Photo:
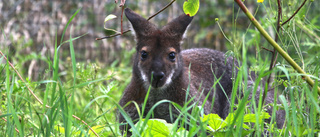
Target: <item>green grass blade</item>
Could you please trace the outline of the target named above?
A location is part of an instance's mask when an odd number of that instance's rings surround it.
[[[73,44],[72,37],[72,33],[71,33],[73,30],[73,26],[71,26],[70,33],[70,39],[69,43],[70,47],[70,52],[72,64],[73,75],[74,79],[73,80],[73,84],[71,85],[75,86],[76,84],[76,62],[74,49]],[[72,135],[71,128],[72,123],[71,123],[73,111],[73,107],[74,97],[75,89],[74,87],[71,94],[71,99],[68,106],[69,106],[68,119],[69,119],[67,128],[68,126],[69,131],[66,131],[66,134],[70,134],[70,136]]]
[[[11,116],[13,114],[11,113],[6,113],[8,114],[4,114],[0,115],[0,118],[7,117],[7,116]]]
[[[70,47],[70,44],[71,42],[76,40],[88,34],[89,33],[86,33],[82,35],[74,38],[70,37],[71,38],[59,44],[61,45],[58,46],[62,46],[64,44],[68,43]],[[70,34],[71,34],[71,33],[70,32]]]
[[[132,120],[123,109],[119,104],[115,103],[118,109],[121,114],[131,127],[132,132],[133,130],[133,135],[137,135],[140,136],[139,132],[135,126]]]
[[[284,96],[282,94],[281,96],[280,94],[279,99],[283,105],[286,113],[286,120],[289,121],[290,121],[289,112],[289,107],[287,102]],[[285,131],[285,136],[289,136],[289,130],[290,126],[288,126]],[[292,124],[288,122],[287,122],[288,125]]]
[[[6,84],[7,100],[7,113],[10,114],[10,113],[13,114],[10,112],[11,106],[11,101],[10,86],[10,72],[9,65],[8,60],[5,67],[6,67]],[[7,132],[9,136],[13,136],[14,132],[13,128],[14,130],[14,127],[13,122],[11,120],[9,116],[7,116],[7,129],[6,133]]]
[[[292,120],[293,124],[293,129],[294,127],[293,131],[295,131],[292,133],[295,133],[295,136],[299,136],[300,135],[299,132],[297,118],[297,114],[298,110],[296,109],[296,105],[299,105],[297,104],[296,103],[296,102],[294,98],[293,92],[295,91],[294,88],[290,88],[290,92],[289,93],[291,101],[290,100],[291,104],[290,105],[292,110],[291,111]]]
[[[140,129],[144,129],[144,128],[147,124],[148,119],[151,117],[151,113],[152,114],[154,109],[159,105],[163,103],[169,103],[172,101],[166,100],[162,100],[158,102],[152,106],[152,107],[149,111],[144,119],[145,119]],[[141,133],[142,133],[142,131],[138,132]]]
[[[78,13],[81,9],[80,7],[72,16],[68,21],[65,27],[61,37],[60,43],[62,43],[63,42],[63,38],[66,31],[69,25],[73,19]],[[61,45],[62,44],[60,44],[60,45]]]
[[[70,89],[74,89],[83,87],[96,82],[102,81],[108,79],[108,77],[105,77],[97,79],[90,81],[89,81],[82,83],[76,85],[69,88]]]
[[[55,41],[55,46],[54,57],[53,64],[52,69],[53,67],[53,73],[52,75],[54,83],[52,83],[52,91],[51,98],[55,98],[56,90],[56,84],[58,83],[56,83],[58,79],[58,75],[59,63],[59,54],[58,50],[59,48],[57,46],[57,34],[56,32]],[[51,99],[50,106],[52,106],[54,101],[54,99]]]
[[[6,80],[7,88],[8,105],[8,111],[11,111],[13,118],[13,122],[14,120],[13,126],[16,125],[18,130],[19,130],[19,136],[22,137],[24,136],[24,130],[21,124],[16,111],[12,104],[11,100],[12,96],[11,97],[13,90],[13,89],[15,78],[14,73],[11,78],[12,78],[11,87],[10,84],[10,74],[9,65],[7,61],[7,70],[6,68],[7,76]],[[14,101],[16,102],[15,99]]]

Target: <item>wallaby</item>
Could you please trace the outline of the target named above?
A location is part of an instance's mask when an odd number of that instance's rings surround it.
[[[133,66],[132,78],[130,83],[125,90],[119,103],[127,114],[134,120],[139,118],[136,107],[132,102],[128,106],[124,106],[130,101],[134,101],[140,106],[140,111],[150,85],[151,87],[146,106],[145,112],[148,112],[154,104],[161,100],[169,100],[183,106],[186,100],[187,90],[189,86],[189,94],[187,99],[195,97],[194,101],[199,102],[199,105],[204,105],[204,114],[215,113],[224,119],[228,114],[230,105],[228,100],[232,91],[232,74],[237,74],[236,64],[239,64],[230,57],[226,58],[224,53],[215,50],[204,48],[198,48],[182,50],[180,46],[184,33],[193,18],[187,15],[181,15],[160,29],[139,15],[135,13],[130,9],[126,8],[125,15],[131,23],[135,34],[137,43]],[[163,119],[172,124],[179,113],[176,109],[171,110],[174,115],[170,118],[169,109],[169,103],[163,103],[155,108],[153,112],[153,117]],[[216,79],[221,77],[219,86],[214,86],[217,88],[212,88]],[[125,122],[124,117],[119,113],[119,122]],[[208,100],[204,102],[205,97],[210,93]],[[124,125],[119,128],[124,131]],[[211,104],[214,96],[214,105]]]

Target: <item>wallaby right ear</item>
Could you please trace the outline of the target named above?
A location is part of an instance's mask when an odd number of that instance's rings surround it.
[[[192,20],[194,18],[189,16],[190,15],[183,14],[181,15],[170,22],[165,26],[161,29],[161,30],[165,32],[170,36],[176,38],[180,41],[181,40],[183,35],[185,32],[185,31]]]
[[[125,10],[125,14],[128,19],[133,27],[134,30],[137,38],[141,37],[142,36],[146,36],[151,33],[155,30],[156,30],[156,26],[155,25],[151,23],[147,20],[134,12],[131,9],[127,8]]]

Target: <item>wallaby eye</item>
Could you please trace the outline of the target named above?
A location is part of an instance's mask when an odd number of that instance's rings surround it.
[[[142,52],[141,50],[141,60],[145,60],[148,56],[148,53],[147,52],[143,50]]]
[[[170,54],[169,52],[169,60],[173,62],[175,61],[175,52],[171,52]]]

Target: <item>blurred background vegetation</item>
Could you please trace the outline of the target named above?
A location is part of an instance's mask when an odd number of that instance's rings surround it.
[[[135,44],[133,36],[128,33],[124,35],[98,41],[94,39],[113,34],[108,31],[104,30],[104,26],[120,31],[121,9],[113,0],[105,1],[91,0],[0,0],[0,49],[23,76],[33,91],[43,100],[47,85],[52,78],[53,68],[52,70],[55,40],[59,43],[61,39],[68,40],[71,32],[72,37],[85,36],[73,41],[77,65],[77,84],[86,83],[81,88],[77,88],[75,93],[74,114],[86,121],[92,126],[99,125],[107,127],[105,135],[115,135],[111,133],[115,125],[115,109],[114,102],[118,101],[124,89],[130,80],[132,57],[135,51]],[[241,50],[243,43],[248,51],[249,64],[254,68],[261,60],[270,61],[270,52],[261,48],[273,49],[254,27],[238,7],[232,0],[200,0],[200,9],[188,30],[183,48],[207,47],[225,52],[229,51],[241,60]],[[279,44],[310,74],[319,78],[320,74],[315,74],[315,69],[319,69],[320,39],[320,1],[308,1],[298,14],[286,25],[281,30]],[[25,134],[35,134],[32,129],[36,128],[40,129],[43,115],[39,115],[43,109],[28,92],[23,83],[17,77],[12,91],[15,101],[19,101],[15,106],[21,117],[27,123],[33,123],[30,125],[26,124]],[[267,0],[262,4],[258,3],[254,0],[244,1],[251,12],[256,14],[256,18],[274,38],[276,34],[277,5],[275,1]],[[65,89],[71,88],[73,78],[69,44],[63,44],[59,50],[59,77]],[[163,8],[170,1],[148,0],[127,0],[125,5],[146,18]],[[150,21],[162,27],[169,21],[183,13],[182,7],[184,0],[177,0],[174,4]],[[0,86],[1,102],[0,115],[7,112],[6,74],[5,70],[6,62],[1,55],[0,60]],[[297,0],[282,0],[283,21],[292,15],[302,2]],[[80,11],[71,22],[73,29],[68,28],[63,38],[62,33],[70,17],[81,7]],[[0,135],[7,134],[9,126],[4,120],[0,120]],[[119,18],[104,23],[104,18],[111,13]],[[279,55],[278,64],[289,68],[289,72],[294,72]],[[125,30],[129,28],[129,23],[125,17],[123,24]],[[96,82],[87,83],[85,82],[103,79]],[[65,94],[71,94],[68,89]],[[48,96],[48,100],[55,99]],[[40,118],[34,118],[36,114]],[[275,80],[284,81],[280,78]]]

